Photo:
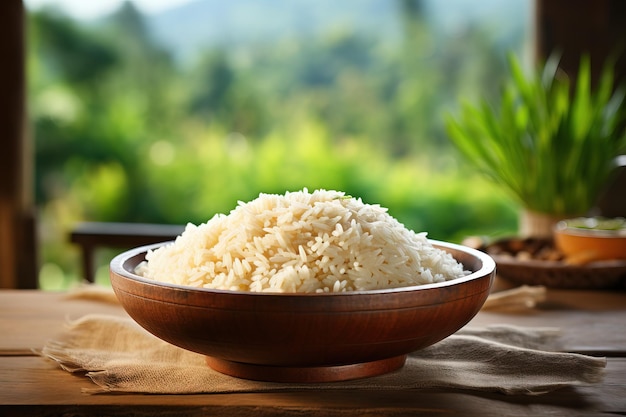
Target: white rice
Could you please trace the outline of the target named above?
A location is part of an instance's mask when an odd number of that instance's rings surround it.
[[[289,192],[284,195],[260,194],[258,198],[247,203],[240,202],[228,215],[219,214],[200,226],[189,224],[184,231],[173,243],[148,252],[144,263],[137,268],[137,272],[147,278],[174,284],[215,289],[260,292],[344,292],[393,288],[446,281],[469,274],[450,254],[433,246],[426,238],[426,233],[416,233],[406,228],[378,205],[365,204],[359,199],[345,196],[343,192],[319,190],[310,193],[305,189],[298,192]]]

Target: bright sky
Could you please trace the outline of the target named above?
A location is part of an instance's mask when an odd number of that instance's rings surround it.
[[[76,18],[83,19],[90,19],[102,16],[116,10],[125,0],[25,0],[24,3],[28,9],[36,9],[44,5],[57,5],[69,15]],[[192,0],[133,0],[133,3],[143,12],[148,14],[158,12],[172,7],[178,5],[190,2]]]

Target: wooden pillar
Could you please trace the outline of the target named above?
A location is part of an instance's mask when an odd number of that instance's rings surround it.
[[[561,67],[567,74],[576,74],[581,54],[588,54],[591,58],[593,79],[596,81],[607,58],[612,55],[616,55],[616,77],[622,82],[626,82],[626,1],[622,0],[535,0],[536,8],[536,58],[541,62],[554,51],[562,52]]]
[[[9,0],[0,2],[0,77],[0,288],[37,288],[37,265],[35,227],[31,185],[33,172],[31,147],[25,132],[25,46],[24,23],[25,15],[24,6],[21,0]]]
[[[603,67],[608,58],[615,60],[614,64],[616,85],[621,84],[626,88],[626,1],[622,0],[536,0],[536,57],[541,63],[554,51],[559,51],[562,55],[560,67],[572,77],[576,75],[581,55],[588,54],[591,60],[592,82],[597,83]],[[614,176],[602,191],[594,213],[610,217],[626,216],[626,155],[618,158],[618,166]]]

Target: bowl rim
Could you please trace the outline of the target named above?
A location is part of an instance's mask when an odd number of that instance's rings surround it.
[[[626,225],[617,229],[607,229],[578,226],[572,223],[577,222],[582,222],[595,220],[597,221],[601,221],[605,218],[591,217],[579,217],[577,218],[567,219],[559,221],[554,228],[555,235],[564,235],[588,238],[599,238],[622,239],[626,238]],[[625,220],[620,217],[608,219],[608,220]]]
[[[626,239],[626,230],[622,231],[603,230],[583,229],[581,228],[568,227],[564,228],[557,228],[555,231],[555,235],[568,236],[578,237],[582,238],[601,239]]]
[[[224,294],[266,297],[346,297],[362,295],[390,294],[411,292],[453,286],[494,275],[496,270],[496,262],[489,254],[473,248],[459,244],[430,239],[428,241],[440,249],[451,249],[466,253],[479,259],[482,265],[479,269],[465,276],[441,282],[384,289],[337,292],[306,293],[300,292],[264,292],[228,290],[189,286],[171,283],[145,278],[126,269],[126,265],[132,258],[165,245],[174,243],[174,241],[167,241],[136,247],[116,255],[109,264],[110,272],[127,279],[137,281],[141,283],[179,290],[203,292],[214,294]]]

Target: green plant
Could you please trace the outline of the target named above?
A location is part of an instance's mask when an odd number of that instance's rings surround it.
[[[626,132],[624,128],[624,90],[614,91],[614,80],[611,66],[605,65],[596,88],[592,90],[590,60],[587,56],[581,58],[578,75],[575,80],[571,80],[558,69],[559,58],[551,56],[543,67],[530,74],[525,74],[518,60],[511,54],[509,58],[510,76],[502,91],[499,106],[493,108],[484,99],[478,104],[463,103],[458,119],[448,114],[446,120],[447,132],[453,143],[470,164],[509,191],[523,208],[535,212],[558,216],[583,214],[592,207],[614,168],[615,158],[626,150]]]

